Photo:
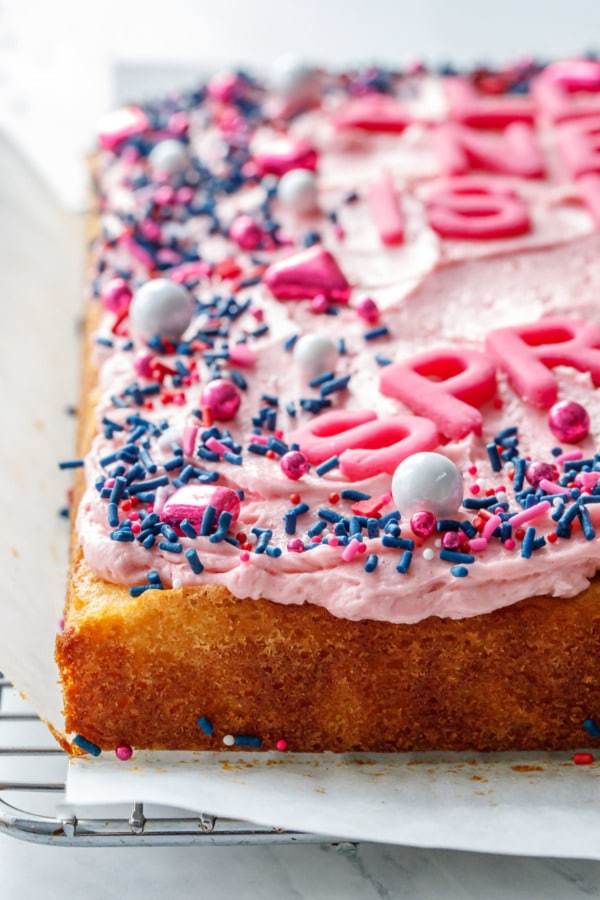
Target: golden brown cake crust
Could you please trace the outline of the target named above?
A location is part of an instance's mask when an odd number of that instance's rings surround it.
[[[291,751],[350,751],[564,749],[589,743],[581,722],[600,713],[600,593],[597,581],[576,599],[533,598],[485,616],[459,620],[431,618],[410,626],[340,620],[317,606],[280,605],[264,600],[237,600],[221,587],[149,591],[134,600],[125,588],[103,583],[75,556],[68,625],[57,641],[57,657],[63,676],[67,728],[108,749],[123,743],[139,748],[218,749],[225,733],[260,736],[263,749],[271,749],[283,738]],[[215,726],[214,736],[206,737],[196,723],[204,715]]]

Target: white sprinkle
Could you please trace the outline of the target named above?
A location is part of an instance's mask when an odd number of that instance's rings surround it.
[[[427,560],[431,560],[433,559],[435,554],[431,548],[427,548],[425,549],[424,549],[422,554],[423,558]]]
[[[436,538],[434,542],[434,544],[436,548],[440,548],[442,546],[442,542],[440,538]]]
[[[235,742],[234,736],[230,734],[226,734],[223,738],[222,741],[225,746],[233,746]]]

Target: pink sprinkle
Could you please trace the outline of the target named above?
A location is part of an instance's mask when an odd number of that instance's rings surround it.
[[[119,760],[126,761],[132,757],[133,751],[129,745],[122,744],[117,746],[115,750],[115,754]]]
[[[324,313],[328,306],[328,302],[327,297],[323,294],[319,294],[315,296],[311,302],[311,307],[313,312],[318,313]]]
[[[190,456],[194,455],[196,438],[199,430],[197,426],[193,425],[184,426],[182,438],[182,448],[185,456]]]
[[[232,364],[242,367],[249,368],[254,366],[256,362],[256,355],[254,351],[244,343],[230,345],[229,350],[229,359]]]
[[[502,524],[502,520],[499,515],[494,515],[489,519],[488,519],[482,531],[482,537],[487,541],[491,536],[496,529],[498,527]],[[470,542],[471,547],[473,542]]]
[[[132,522],[130,526],[131,531],[135,534],[139,534],[141,530],[141,526],[139,522]]]
[[[240,553],[240,561],[243,563],[248,563],[250,559],[250,554],[246,551],[244,551]]]
[[[546,479],[541,479],[539,483],[540,488],[547,493],[561,494],[565,492],[565,488],[558,485]]]
[[[551,507],[551,503],[548,501],[542,501],[527,509],[522,511],[510,519],[510,523],[513,528],[519,526],[524,523],[532,520],[547,512]]]
[[[113,478],[108,478],[104,483],[103,487],[106,488],[111,488],[113,487],[115,483],[115,479]]]
[[[555,458],[555,463],[560,464],[566,461],[577,460],[583,458],[583,451],[579,449],[575,449],[561,454]]]
[[[205,443],[208,448],[214,452],[218,453],[220,457],[223,457],[225,452],[230,451],[228,447],[214,437],[210,437]]]
[[[301,539],[295,538],[288,542],[287,546],[287,550],[290,552],[302,553],[304,550],[304,545]]]
[[[475,495],[480,493],[481,488],[479,484],[474,484],[470,486],[470,492]]]
[[[160,485],[156,490],[155,494],[154,507],[154,511],[160,516],[161,513],[167,498],[167,485]]]
[[[365,552],[366,552],[367,547],[366,546],[364,543],[360,543],[358,550],[358,553],[361,554]]]
[[[345,231],[343,227],[340,223],[335,223],[333,229],[335,237],[341,240],[345,237]]]
[[[357,302],[355,307],[358,315],[364,320],[373,324],[377,322],[379,318],[379,309],[375,301],[370,297],[364,297]]]
[[[474,551],[482,551],[487,548],[488,542],[485,537],[479,537],[481,538],[476,538],[469,541],[469,548]]]
[[[279,751],[285,751],[287,748],[287,743],[285,739],[279,739],[276,743],[276,749]]]
[[[327,543],[329,546],[336,547],[340,544],[338,538],[332,535],[327,538]]]
[[[504,542],[504,546],[507,550],[511,551],[515,549],[516,543],[514,539],[510,538],[509,538]]]
[[[478,472],[477,466],[473,465],[468,468],[468,473],[473,476],[477,474],[477,470]]]
[[[344,550],[342,554],[342,559],[346,562],[351,561],[356,555],[359,551],[359,547],[361,546],[361,542],[357,539],[353,538],[349,543]]]
[[[251,306],[248,311],[258,322],[262,322],[264,319],[264,311],[260,308],[255,306]]]
[[[129,516],[130,520],[134,521],[138,521],[140,517],[139,513],[134,511],[129,513]]]

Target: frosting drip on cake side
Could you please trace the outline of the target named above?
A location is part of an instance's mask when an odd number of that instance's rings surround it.
[[[411,359],[422,351],[449,348],[483,351],[489,331],[557,316],[599,322],[600,237],[555,154],[552,128],[542,120],[537,133],[547,167],[544,180],[485,175],[498,191],[517,191],[527,205],[532,228],[517,236],[483,240],[441,238],[427,223],[427,196],[441,181],[428,125],[414,123],[398,134],[342,133],[331,124],[347,97],[337,83],[326,80],[325,101],[289,122],[287,154],[305,140],[316,150],[319,211],[298,213],[289,197],[276,197],[278,175],[258,173],[219,192],[214,186],[246,168],[282,165],[282,154],[265,155],[275,131],[263,123],[256,129],[248,111],[229,134],[225,107],[209,101],[190,112],[190,152],[200,160],[190,186],[177,175],[152,175],[138,146],[98,156],[103,236],[94,250],[99,294],[112,276],[124,275],[133,290],[157,275],[185,282],[186,264],[199,276],[187,281],[195,300],[195,317],[182,336],[185,347],[176,353],[131,331],[129,317],[107,307],[96,337],[100,398],[97,410],[100,431],[85,462],[88,485],[76,521],[86,561],[106,581],[143,588],[152,570],[165,587],[201,583],[225,585],[236,597],[264,598],[283,603],[317,603],[342,618],[413,622],[434,615],[458,618],[485,613],[535,595],[575,596],[600,567],[594,479],[559,485],[559,477],[582,464],[552,455],[558,441],[548,427],[548,411],[522,402],[497,365],[495,396],[482,407],[483,433],[436,444],[464,473],[466,505],[457,512],[457,559],[439,554],[449,542],[443,529],[425,538],[414,535],[406,515],[395,525],[390,472],[349,480],[337,464],[319,476],[315,465],[297,482],[285,476],[278,460],[293,442],[295,432],[330,411],[366,409],[377,414],[384,434],[386,417],[412,416],[414,412],[378,388],[387,364]],[[243,492],[239,516],[223,541],[161,529],[160,506],[181,484],[199,481]],[[600,429],[600,399],[589,375],[562,365],[555,369],[559,399],[581,402],[591,419],[590,435],[573,447],[593,471]],[[292,338],[316,332],[344,345],[327,382],[343,381],[322,397],[321,385],[311,386],[292,355]],[[383,244],[366,196],[372,173],[387,170],[400,204],[404,230],[402,242]],[[525,535],[499,526],[547,493],[527,482],[514,489],[528,463],[555,463],[552,505],[520,530],[535,528],[534,548],[523,554]],[[303,264],[298,299],[276,300],[265,267],[298,254],[313,231],[340,270],[336,276],[319,249]],[[217,374],[230,380],[234,369],[240,411],[211,432],[201,413],[201,397]],[[426,77],[409,81],[416,98],[406,106],[435,121],[443,120],[442,83]],[[245,214],[261,227],[257,247],[245,250],[227,237],[227,224]],[[378,312],[370,322],[357,311],[368,296]],[[481,538],[490,516],[500,515],[498,534]],[[360,497],[373,498],[373,514],[352,510]],[[493,471],[490,444],[505,456],[500,471]],[[252,230],[238,228],[238,241],[253,243]],[[160,136],[146,129],[148,145],[160,143]],[[121,497],[113,485],[119,477],[126,482]],[[189,560],[194,549],[203,571]],[[268,235],[272,222],[277,226],[275,242]],[[575,503],[577,516],[564,518]],[[244,162],[230,164],[237,151]],[[192,260],[198,246],[203,262]]]

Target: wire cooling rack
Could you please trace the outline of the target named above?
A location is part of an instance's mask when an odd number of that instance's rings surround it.
[[[41,721],[0,672],[0,832],[26,841],[63,846],[192,845],[236,845],[290,843],[333,843],[342,851],[355,849],[351,843],[310,833],[286,831],[206,814],[193,815],[186,812],[136,802],[131,805],[111,806],[103,810],[74,807],[66,804],[65,791],[68,757],[58,746]]]

